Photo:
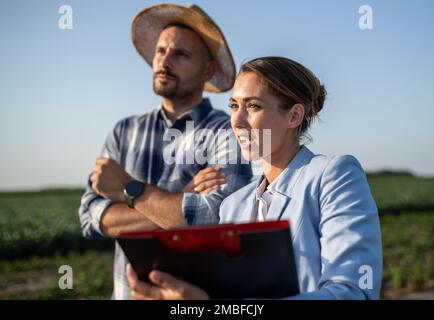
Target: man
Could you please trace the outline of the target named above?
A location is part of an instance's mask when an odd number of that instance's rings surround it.
[[[148,8],[138,14],[133,22],[132,29],[133,42],[140,55],[152,66],[154,76],[153,85],[154,92],[163,98],[161,107],[141,116],[135,116],[119,121],[107,138],[101,157],[97,160],[81,202],[79,214],[84,236],[90,238],[101,236],[115,236],[122,232],[155,228],[170,228],[186,224],[207,224],[218,223],[218,212],[221,201],[230,194],[248,183],[251,177],[251,167],[247,164],[241,164],[241,156],[230,128],[229,116],[224,112],[213,109],[208,99],[202,99],[203,91],[220,92],[229,90],[234,83],[235,71],[233,59],[224,37],[217,25],[199,7],[193,6],[186,8],[175,5],[164,4]],[[117,243],[115,249],[113,299],[130,299],[130,290],[124,273],[128,261]],[[196,179],[202,174],[199,182],[194,184],[196,193],[186,192]],[[220,169],[218,174],[209,168],[218,163]],[[203,189],[207,189],[208,194],[199,194]],[[209,188],[216,184],[222,184],[217,188]]]

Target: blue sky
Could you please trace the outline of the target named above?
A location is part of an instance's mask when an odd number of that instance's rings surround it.
[[[262,55],[280,55],[295,59],[311,69],[323,82],[329,93],[321,118],[311,129],[312,142],[308,147],[316,153],[333,154],[354,154],[366,170],[393,169],[408,169],[418,174],[434,176],[434,26],[434,2],[427,0],[406,1],[378,0],[309,0],[225,1],[196,1],[222,28],[230,45],[238,68],[242,62]],[[0,189],[12,189],[83,185],[108,132],[118,120],[129,115],[145,113],[158,105],[161,99],[152,92],[151,70],[136,52],[131,42],[130,28],[132,19],[141,9],[160,2],[146,1],[69,0],[58,1],[24,0],[14,1],[0,1],[0,148],[1,152]],[[359,7],[365,3],[373,8],[374,30],[359,30]],[[73,30],[58,29],[59,7],[65,3],[73,8]],[[226,110],[230,93],[209,95],[215,107]],[[187,6],[191,1],[171,1]]]

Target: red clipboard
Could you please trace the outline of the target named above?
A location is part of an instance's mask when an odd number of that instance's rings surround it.
[[[122,233],[116,238],[138,276],[143,281],[148,281],[148,275],[151,270],[155,269],[167,272],[198,286],[207,291],[211,298],[274,298],[287,296],[298,293],[298,283],[293,254],[289,224],[286,220],[257,222],[238,224],[224,224],[209,226],[182,227],[169,230],[158,230]]]

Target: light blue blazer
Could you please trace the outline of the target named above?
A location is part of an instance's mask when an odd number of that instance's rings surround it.
[[[287,298],[296,299],[379,299],[382,274],[382,251],[380,226],[377,208],[370,191],[365,174],[358,161],[352,156],[333,156],[315,155],[303,145],[272,189],[273,199],[269,208],[266,220],[289,219],[300,290],[301,294]],[[257,220],[257,211],[255,193],[259,181],[255,181],[233,193],[222,202],[220,209],[220,223],[249,222]]]

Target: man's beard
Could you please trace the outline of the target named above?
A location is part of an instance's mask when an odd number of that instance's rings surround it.
[[[163,97],[168,99],[187,100],[191,97],[195,95],[199,90],[203,90],[199,83],[196,87],[180,88],[179,82],[179,77],[169,71],[169,72],[160,71],[154,74],[153,83],[153,89],[156,94]],[[173,80],[165,84],[159,83],[155,76],[162,74],[169,76],[173,78]]]
[[[177,96],[179,85],[178,87],[178,82],[172,85],[169,85],[157,84],[157,82],[154,78],[153,87],[153,89],[156,94],[169,99],[173,98]]]

